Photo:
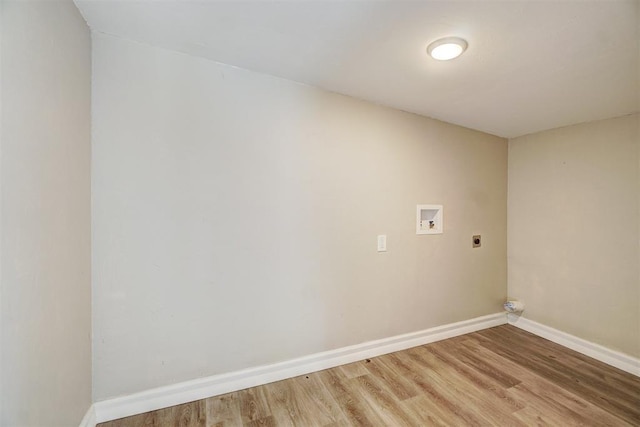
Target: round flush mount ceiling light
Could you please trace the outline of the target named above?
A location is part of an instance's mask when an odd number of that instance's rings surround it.
[[[461,55],[466,49],[468,45],[464,39],[457,37],[444,37],[433,42],[426,48],[429,55],[435,59],[444,61],[453,59]]]

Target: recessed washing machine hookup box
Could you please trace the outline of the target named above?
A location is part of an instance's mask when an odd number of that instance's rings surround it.
[[[439,234],[443,233],[443,205],[417,205],[417,234]]]

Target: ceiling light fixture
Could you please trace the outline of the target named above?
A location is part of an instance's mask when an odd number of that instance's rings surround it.
[[[444,37],[433,42],[426,48],[429,55],[435,59],[444,61],[453,59],[461,55],[466,49],[468,45],[464,39],[457,37]]]

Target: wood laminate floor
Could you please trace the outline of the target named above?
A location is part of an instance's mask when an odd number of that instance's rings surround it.
[[[100,427],[182,426],[186,427],[253,426],[571,426],[577,425],[600,426],[640,426],[640,378],[634,376],[509,325],[505,325],[454,338],[286,380],[139,415],[99,424]]]

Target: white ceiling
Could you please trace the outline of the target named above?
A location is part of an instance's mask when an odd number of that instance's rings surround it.
[[[185,0],[157,1],[75,0],[92,30],[130,39],[301,82],[370,101],[506,137],[511,137],[577,123],[629,114],[639,110],[639,1],[375,1],[203,1]],[[452,35],[462,36],[470,43],[467,52],[456,60],[441,63],[428,57],[424,49],[434,39]]]

